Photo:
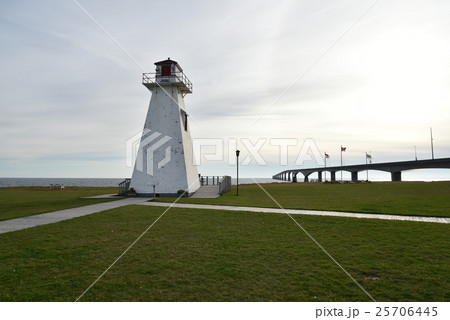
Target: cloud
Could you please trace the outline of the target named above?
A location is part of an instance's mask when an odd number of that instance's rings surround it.
[[[429,141],[429,126],[434,128],[437,153],[448,157],[450,140],[448,106],[450,102],[448,57],[450,53],[450,23],[447,18],[450,6],[445,0],[429,3],[405,1],[377,3],[335,44],[336,39],[365,11],[369,3],[357,1],[300,2],[294,1],[233,1],[225,2],[175,1],[164,3],[135,0],[115,3],[100,1],[82,3],[86,8],[148,72],[153,71],[153,63],[169,56],[179,62],[194,85],[194,93],[186,97],[187,109],[198,125],[192,122],[191,130],[194,137],[245,138],[295,137],[301,139],[314,137],[321,150],[334,150],[342,143],[349,144],[349,161],[360,161],[359,154],[371,149],[384,159],[409,157],[415,144],[425,156]],[[132,174],[129,169],[113,167],[125,153],[125,141],[142,128],[151,94],[140,82],[142,72],[130,58],[72,2],[48,1],[21,1],[0,3],[0,66],[2,70],[0,77],[0,130],[1,158],[7,158],[9,165],[0,170],[0,176],[15,172],[50,172],[46,167],[51,159],[53,174],[67,176],[67,170],[94,172],[103,156],[109,171],[100,170],[108,176]],[[274,104],[277,97],[304,73],[302,77]],[[251,125],[263,112],[267,112],[256,124]],[[79,165],[66,166],[70,160]],[[267,167],[260,171],[267,175]]]

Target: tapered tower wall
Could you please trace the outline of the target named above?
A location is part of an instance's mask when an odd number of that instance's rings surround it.
[[[179,190],[186,190],[190,193],[195,192],[200,186],[197,168],[194,164],[193,152],[189,116],[186,110],[183,96],[192,91],[192,83],[189,92],[179,83],[178,78],[170,79],[156,84],[158,74],[156,74],[155,81],[145,85],[153,92],[148,110],[133,172],[130,188],[134,188],[138,195],[153,195],[154,187],[157,194],[162,195],[177,195]]]

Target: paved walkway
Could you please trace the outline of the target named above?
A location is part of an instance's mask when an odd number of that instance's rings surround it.
[[[407,221],[409,221],[443,223],[450,223],[450,218],[436,217],[409,216],[399,215],[393,215],[361,213],[340,212],[328,211],[303,210],[293,209],[286,209],[254,207],[234,206],[211,205],[176,203],[175,204],[159,202],[145,202],[138,205],[158,206],[162,206],[166,207],[172,205],[173,207],[182,208],[207,209],[234,211],[241,211],[273,213],[280,213],[285,214],[286,212],[290,214],[312,215],[319,216],[328,216],[343,217],[360,218]]]
[[[80,207],[62,210],[19,218],[2,221],[0,221],[0,234],[24,229],[33,227],[57,222],[83,216],[103,211],[128,205],[137,204],[147,201],[152,198],[145,198],[138,197],[134,198],[127,198],[115,201],[101,203]]]
[[[213,185],[211,186],[201,186],[194,194],[189,197],[193,198],[215,198],[219,197],[219,186],[217,185]]]
[[[93,196],[83,197],[83,199],[115,199],[113,198],[122,199],[123,197],[124,196],[119,196],[116,192],[115,194],[109,194]]]
[[[343,212],[323,211],[288,209],[285,210],[274,208],[234,206],[212,205],[190,204],[179,203],[147,202],[150,198],[137,197],[135,198],[127,198],[115,201],[96,204],[75,208],[67,209],[25,217],[10,220],[0,221],[0,234],[29,228],[75,218],[99,212],[124,206],[138,204],[138,205],[159,206],[165,207],[172,206],[178,208],[210,209],[217,210],[258,212],[288,214],[296,214],[322,216],[346,217],[406,221],[429,222],[449,224],[450,218],[436,217],[426,217],[395,215],[373,214]]]

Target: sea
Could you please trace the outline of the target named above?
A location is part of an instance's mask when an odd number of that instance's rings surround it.
[[[40,186],[48,186],[57,184],[66,186],[89,187],[118,187],[119,183],[125,180],[123,178],[0,178],[0,187]],[[402,172],[402,181],[450,181],[450,170],[434,169],[422,170],[408,171]],[[239,184],[245,184],[264,183],[289,183],[289,181],[276,180],[269,178],[239,178]],[[375,171],[369,171],[367,177],[371,181],[390,181],[390,173]],[[345,172],[342,180],[351,180],[350,173]],[[359,180],[366,180],[366,174],[360,171]],[[317,174],[312,174],[309,181],[315,181],[317,178]],[[236,185],[236,179],[232,177],[232,185]],[[302,182],[303,178],[299,175],[298,182]],[[329,180],[329,172],[326,177],[322,177]],[[340,174],[335,177],[339,180]]]
[[[0,178],[0,187],[11,187],[34,186],[48,186],[57,184],[66,186],[87,187],[118,187],[120,182],[125,180],[122,178]],[[269,178],[246,178],[239,178],[239,184],[252,184],[256,182],[261,183],[285,183],[285,181],[276,180]],[[232,184],[236,185],[236,179],[232,179]]]

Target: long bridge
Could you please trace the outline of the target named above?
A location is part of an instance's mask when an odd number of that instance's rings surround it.
[[[401,181],[401,175],[402,171],[418,169],[428,169],[441,168],[450,169],[450,158],[440,158],[438,159],[419,160],[395,162],[377,163],[354,165],[323,167],[299,169],[285,170],[273,176],[273,179],[296,182],[298,173],[301,173],[304,177],[305,182],[309,182],[309,176],[313,173],[318,173],[318,181],[322,182],[322,173],[327,172],[331,172],[331,181],[336,181],[336,172],[343,171],[351,172],[351,181],[358,181],[358,173],[362,171],[371,170],[390,172],[392,181]]]

